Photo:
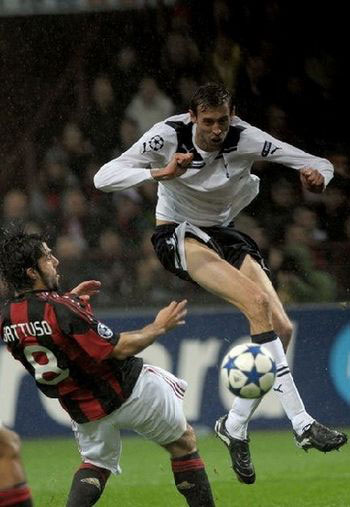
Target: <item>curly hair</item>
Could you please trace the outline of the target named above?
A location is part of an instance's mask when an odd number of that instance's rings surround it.
[[[14,226],[7,229],[0,229],[0,277],[9,290],[19,290],[33,287],[33,282],[27,275],[26,270],[31,267],[38,268],[38,260],[44,255],[43,246],[45,239],[42,235],[36,234],[27,234],[21,227]]]
[[[230,111],[230,114],[233,110],[234,106],[233,97],[230,91],[222,85],[218,83],[206,83],[198,88],[191,99],[190,104],[190,108],[196,115],[199,107],[203,110],[210,108],[216,108],[225,104],[228,103]]]

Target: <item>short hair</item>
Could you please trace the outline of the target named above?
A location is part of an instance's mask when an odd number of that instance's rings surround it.
[[[228,89],[222,85],[218,83],[206,83],[198,88],[195,92],[191,99],[190,104],[190,108],[196,115],[198,111],[198,107],[202,107],[203,111],[209,108],[216,108],[223,105],[223,104],[228,103],[230,111],[232,113],[234,105],[232,93]]]
[[[22,227],[13,225],[6,229],[0,229],[0,277],[9,290],[18,290],[32,288],[33,282],[27,275],[26,270],[31,267],[38,268],[38,260],[44,255],[43,244],[46,240],[43,235],[26,233]]]

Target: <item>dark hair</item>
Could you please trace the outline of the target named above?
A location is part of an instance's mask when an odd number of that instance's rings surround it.
[[[206,83],[198,88],[191,99],[190,104],[190,109],[197,115],[199,105],[204,110],[211,108],[216,108],[223,105],[223,104],[228,103],[230,111],[232,113],[234,105],[233,102],[233,97],[230,91],[222,85],[218,83]]]
[[[0,230],[0,276],[3,282],[7,285],[10,290],[18,290],[26,288],[32,288],[33,282],[27,275],[26,270],[31,267],[38,268],[38,261],[44,254],[43,247],[44,237],[38,234],[28,234],[19,226],[12,226],[8,228]]]

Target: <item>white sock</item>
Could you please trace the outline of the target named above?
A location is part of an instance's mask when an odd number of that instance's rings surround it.
[[[314,420],[306,411],[302,400],[296,387],[288,365],[281,340],[279,338],[265,343],[263,345],[272,355],[276,361],[277,373],[275,382],[273,388],[275,392],[279,397],[280,401],[287,416],[290,420],[294,430],[297,434],[301,434],[306,426],[312,423]]]
[[[240,440],[244,440],[247,439],[247,434],[248,424],[254,412],[260,403],[263,398],[253,399],[245,399],[237,397],[234,400],[231,410],[229,412],[228,417],[226,421],[226,428],[231,436]]]

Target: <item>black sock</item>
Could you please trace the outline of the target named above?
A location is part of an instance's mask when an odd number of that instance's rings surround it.
[[[21,483],[9,488],[4,490],[0,490],[0,505],[11,505],[11,507],[32,507],[33,505],[31,497],[31,492],[29,488],[26,483]]]
[[[103,492],[106,483],[110,474],[110,471],[90,464],[83,464],[74,475],[66,507],[91,507],[97,502]]]
[[[197,452],[194,452],[179,458],[172,458],[172,468],[175,480],[176,487],[181,494],[185,497],[187,502],[190,507],[215,507],[215,505],[211,489],[205,469],[204,463]]]
[[[251,339],[253,343],[257,343],[262,345],[269,342],[276,340],[278,337],[276,333],[272,330],[272,331],[265,332],[253,335],[251,335]]]

